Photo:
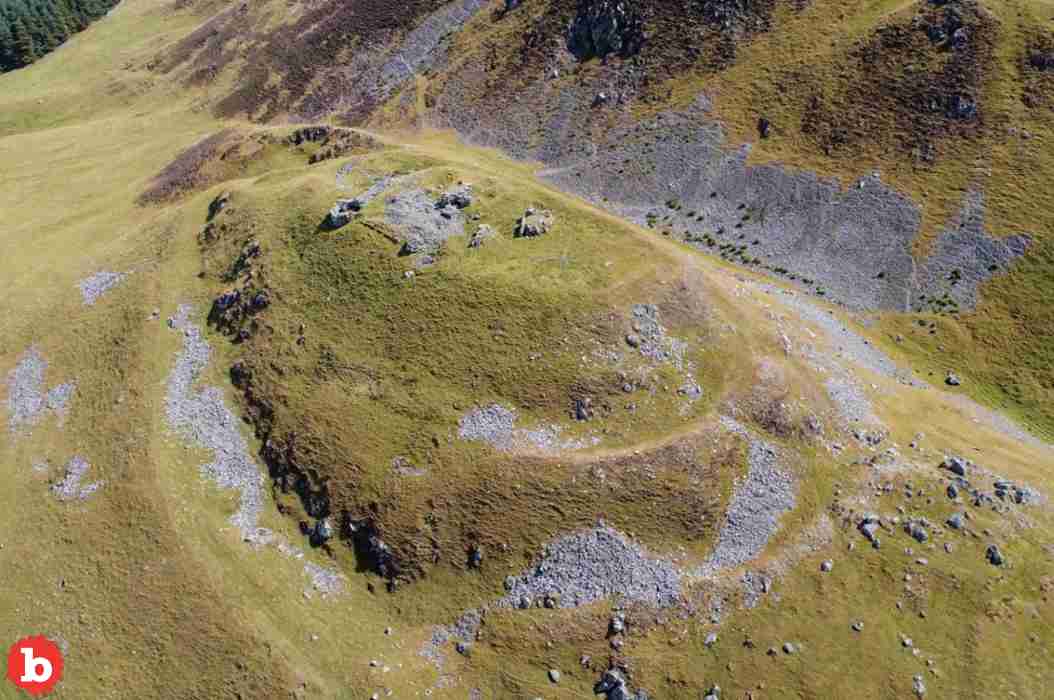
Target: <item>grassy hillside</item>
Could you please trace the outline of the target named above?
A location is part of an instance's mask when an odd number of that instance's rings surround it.
[[[984,694],[1042,698],[1051,683],[1052,451],[947,388],[910,386],[893,364],[939,383],[948,367],[965,377],[963,389],[1041,428],[1049,425],[1049,325],[1042,325],[1051,266],[1044,237],[1011,273],[988,284],[978,311],[957,315],[885,315],[866,328],[838,309],[560,191],[535,175],[541,167],[428,130],[331,131],[308,140],[299,126],[251,121],[294,113],[305,97],[315,55],[262,62],[254,49],[345,38],[349,57],[363,38],[399,36],[407,27],[364,24],[348,36],[326,32],[374,6],[294,8],[282,20],[271,5],[227,7],[126,1],[58,52],[0,79],[0,209],[7,260],[0,268],[0,368],[5,437],[0,443],[0,640],[45,633],[66,649],[66,675],[54,697],[170,698],[584,697],[609,666],[655,698],[696,698],[716,683],[725,697],[909,696],[919,674],[932,697]],[[574,607],[569,596],[523,609],[499,605],[511,577],[529,576],[554,540],[594,527],[600,518],[677,574],[677,603],[660,609],[622,593]],[[204,391],[189,421],[242,437],[263,485],[253,537],[229,519],[245,507],[244,494],[209,476],[217,455],[172,422],[173,378],[199,330],[210,351],[189,391]],[[786,26],[816,29],[815,6],[768,4],[729,64],[670,81],[728,80]],[[781,118],[753,155],[849,176],[852,149],[827,157]],[[407,113],[396,89],[375,121],[405,127],[425,113],[441,71],[458,67],[461,36],[446,59],[419,71]],[[509,443],[465,438],[466,416],[496,404],[516,414]],[[574,8],[527,1],[516,18],[494,2],[474,17],[500,33],[529,16],[553,23]],[[901,22],[895,8],[875,3],[846,14],[846,36],[870,37],[876,22]],[[433,645],[437,627],[489,605],[464,654],[452,638]],[[364,195],[381,180],[387,185],[342,227],[325,224],[335,199]],[[400,254],[415,230],[445,227],[459,221],[463,230],[422,253]],[[552,212],[552,229],[539,237],[516,237],[517,221],[529,207]],[[97,491],[67,500],[59,497],[78,455]],[[469,182],[473,203],[446,219],[435,201]],[[209,315],[216,298],[235,289],[249,303],[243,316]],[[728,96],[714,101],[732,131],[757,121]],[[1025,149],[1035,164],[1005,188],[1028,188],[1045,155],[1038,135]],[[779,484],[750,481],[768,467],[794,487],[769,524],[768,500],[786,498]],[[870,511],[882,517],[881,548],[872,548],[857,526]],[[939,466],[947,453],[969,458],[968,488]],[[1028,504],[995,496],[1001,477],[1032,489]],[[251,109],[224,111],[224,99],[268,84]],[[986,131],[965,136],[1009,160],[1008,147]],[[599,574],[582,558],[576,573],[600,586],[620,572]],[[927,518],[925,544],[904,531],[910,518]],[[217,34],[200,22],[216,13],[235,15]],[[191,79],[200,62],[217,64],[216,81]],[[68,383],[68,403],[32,399]],[[235,27],[250,27],[257,44],[226,41]],[[37,388],[25,368],[32,356],[46,362]],[[829,85],[830,106],[845,98],[848,82]],[[970,513],[963,531],[942,524],[956,512]],[[853,143],[878,153],[893,135]],[[1004,32],[1013,13],[1000,7],[993,31]],[[999,545],[1004,566],[985,561],[988,545]],[[610,630],[617,607],[625,616],[625,632]],[[328,518],[335,532],[319,541],[318,524]],[[201,408],[227,405],[236,421]],[[400,21],[435,9],[419,2]],[[718,551],[730,561],[704,575]],[[95,274],[122,275],[104,290]],[[1041,97],[1046,73],[1029,77]],[[185,66],[176,46],[198,58]]]

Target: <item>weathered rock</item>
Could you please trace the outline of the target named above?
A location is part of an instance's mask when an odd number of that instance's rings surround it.
[[[710,632],[704,640],[704,645],[709,648],[716,644],[718,640],[718,634],[715,632]]]
[[[905,530],[913,539],[920,543],[924,543],[928,541],[929,535],[926,529],[919,522],[912,521],[906,525]]]
[[[967,472],[967,464],[962,458],[955,456],[950,456],[945,458],[942,466],[958,476],[965,477]]]
[[[949,484],[946,491],[948,498],[954,500],[959,497],[959,492],[957,486],[954,484]]]
[[[965,524],[961,513],[955,513],[947,519],[946,523],[950,527],[955,530],[962,530]]]
[[[514,232],[514,236],[518,238],[528,238],[540,236],[548,232],[551,228],[553,224],[553,217],[552,213],[546,210],[538,211],[529,207],[517,222]]]
[[[991,564],[998,567],[1005,565],[1005,559],[1001,551],[997,545],[991,543],[986,550],[986,560]]]
[[[568,48],[581,62],[595,57],[603,58],[611,54],[627,57],[639,51],[644,40],[643,20],[633,2],[624,0],[580,0],[577,14],[568,27],[566,38]]]
[[[764,117],[758,119],[758,130],[759,136],[763,139],[767,139],[771,133],[771,121]]]
[[[336,229],[344,226],[349,223],[353,215],[361,210],[363,206],[362,202],[357,199],[338,199],[327,215],[326,222],[327,227],[331,229]]]
[[[913,678],[913,691],[917,697],[921,698],[925,695],[926,691],[926,687],[924,683],[922,675],[915,675]]]
[[[436,200],[435,209],[442,210],[451,207],[458,209],[463,209],[471,206],[473,201],[471,193],[471,185],[465,184],[444,193]]]
[[[948,100],[947,113],[949,117],[963,121],[972,121],[977,117],[978,111],[977,103],[971,96],[962,94],[951,96]]]
[[[472,235],[468,243],[468,248],[479,248],[489,239],[496,235],[495,230],[489,225],[482,223]]]
[[[210,220],[216,216],[229,204],[231,197],[231,193],[228,191],[224,191],[210,202],[207,217]]]
[[[477,569],[481,567],[483,560],[483,551],[481,546],[477,544],[472,546],[469,552],[468,563],[469,567],[472,568]]]
[[[863,518],[858,527],[860,531],[872,544],[876,545],[879,541],[877,534],[880,528],[877,516],[868,515]]]

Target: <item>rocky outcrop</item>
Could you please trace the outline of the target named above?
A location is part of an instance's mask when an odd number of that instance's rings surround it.
[[[517,222],[514,232],[514,236],[518,238],[529,238],[541,236],[549,231],[553,224],[553,217],[552,213],[546,210],[538,211],[532,207],[527,209]]]
[[[635,3],[627,0],[581,0],[576,16],[567,29],[567,47],[581,61],[613,55],[628,57],[638,52],[644,42],[644,31],[643,20]]]

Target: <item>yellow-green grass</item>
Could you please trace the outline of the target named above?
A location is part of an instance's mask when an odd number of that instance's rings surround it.
[[[157,172],[188,145],[224,126],[194,108],[194,96],[121,67],[194,24],[186,14],[164,20],[156,5],[130,2],[38,65],[0,79],[5,136],[0,139],[5,247],[0,308],[0,375],[33,343],[48,361],[47,386],[74,378],[79,386],[62,430],[50,418],[25,439],[6,438],[0,447],[0,469],[8,486],[0,497],[0,637],[42,632],[70,642],[66,679],[55,697],[366,697],[388,686],[401,698],[421,692],[435,681],[434,670],[416,653],[433,625],[500,594],[500,581],[535,551],[533,545],[562,529],[559,512],[517,537],[515,553],[478,576],[449,561],[397,595],[367,592],[374,575],[355,571],[351,552],[336,548],[349,580],[347,594],[334,600],[304,599],[302,563],[243,544],[226,519],[237,504],[198,474],[207,456],[168,433],[164,420],[164,382],[181,342],[163,321],[184,300],[203,312],[221,284],[195,277],[203,267],[197,240],[208,202],[219,189],[230,188],[238,201],[259,200],[278,251],[290,258],[273,263],[276,275],[313,274],[346,295],[334,254],[391,244],[362,228],[304,239],[336,194],[331,181],[338,162],[229,182],[165,208],[137,208],[133,200]],[[460,291],[481,280],[501,289],[526,289],[531,282],[597,296],[622,314],[631,300],[666,299],[677,309],[681,286],[700,292],[736,334],[706,333],[688,312],[671,328],[708,347],[693,358],[710,393],[699,411],[710,410],[723,389],[752,381],[755,360],[782,352],[761,305],[736,295],[735,271],[545,188],[531,177],[532,168],[431,134],[379,157],[378,167],[430,166],[437,183],[464,176],[495,192],[487,218],[508,222],[525,203],[542,202],[558,212],[558,230],[541,242],[502,241],[475,253],[456,247],[417,282],[446,302],[440,282]],[[839,560],[832,578],[818,577],[819,551],[778,586],[784,602],[730,617],[712,661],[700,644],[707,626],[688,621],[688,642],[668,644],[677,627],[632,635],[626,655],[643,685],[659,697],[693,697],[711,679],[731,691],[759,682],[803,695],[827,695],[844,677],[880,696],[901,697],[912,672],[894,636],[890,584],[899,583],[899,549],[889,545],[878,553],[858,550],[860,568]],[[978,544],[947,565],[965,582],[963,594],[932,596],[927,632],[905,631],[940,654],[952,688],[967,693],[999,678],[1016,677],[1018,697],[1041,697],[1049,666],[1033,668],[1052,641],[1037,621],[1050,621],[1050,603],[1039,604],[1035,588],[1047,562],[1039,547],[1051,524],[1040,518],[1035,529],[1007,547],[1015,567],[1006,582],[988,592]],[[580,652],[604,659],[607,608],[494,614],[471,661],[447,651],[460,683],[433,696],[462,697],[474,685],[498,696],[579,697],[599,674],[576,667]],[[998,436],[941,405],[938,394],[918,394],[891,384],[880,407],[902,446],[917,429],[931,433],[935,451],[956,449],[968,435],[999,470],[1050,490],[1045,454]],[[782,444],[801,451],[802,510],[786,519],[791,528],[811,522],[840,482],[856,475],[792,437]],[[72,454],[85,455],[104,487],[85,503],[59,504],[30,466],[39,456],[51,459],[53,480]],[[75,283],[100,268],[134,272],[94,307],[82,308]],[[844,665],[848,633],[837,626],[856,614],[867,615],[867,677]],[[565,485],[570,461],[515,463],[539,471],[532,479],[541,498]],[[672,426],[626,421],[614,446],[661,442]],[[212,332],[214,356],[204,382],[225,387],[225,369],[239,354]],[[805,643],[801,656],[786,663],[762,657],[766,645],[785,638]],[[741,463],[725,464],[712,478],[715,503],[726,503]],[[484,450],[462,446],[451,451],[449,478],[473,474],[457,458],[479,458]],[[302,545],[293,523],[267,507],[262,523]],[[305,290],[303,311],[340,329],[332,310]],[[994,614],[1039,614],[969,627],[963,620],[980,620],[991,599]],[[664,521],[637,526],[648,545],[662,545]],[[467,386],[461,372],[429,381],[435,395],[445,386]],[[737,645],[739,628],[759,641],[751,658]],[[786,365],[794,388],[809,388],[804,369]],[[561,668],[566,681],[554,688],[544,677],[548,667]],[[536,420],[554,420],[560,411],[547,407],[525,415]],[[392,257],[377,256],[377,270],[402,271]],[[969,664],[955,661],[954,646],[967,644]],[[502,500],[489,504],[491,524],[500,522]],[[874,593],[859,614],[855,589]],[[384,307],[386,287],[377,286],[373,310]],[[459,412],[451,406],[433,424],[448,424]],[[492,385],[495,398],[523,377]],[[391,446],[377,440],[370,457],[384,456]],[[522,243],[537,254],[505,256]],[[949,589],[946,574],[933,583],[934,592]],[[409,504],[426,502],[424,492],[406,497]],[[568,523],[583,518],[583,511],[566,512]],[[641,517],[629,509],[624,526]],[[789,529],[776,545],[794,541]],[[0,696],[17,697],[6,684]]]

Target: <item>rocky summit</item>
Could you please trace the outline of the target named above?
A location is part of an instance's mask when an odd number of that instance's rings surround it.
[[[260,0],[1,0],[0,14],[0,209],[5,258],[0,267],[0,470],[0,641],[17,667],[22,645],[63,662],[5,675],[0,696],[88,698],[487,699],[1048,698],[1054,678],[1054,8],[1047,0]]]

